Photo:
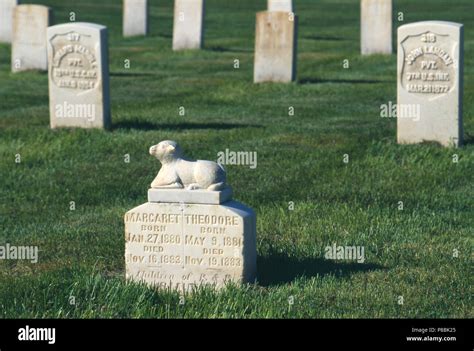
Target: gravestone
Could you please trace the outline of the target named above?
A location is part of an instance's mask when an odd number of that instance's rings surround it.
[[[110,116],[109,81],[107,28],[101,25],[89,23],[68,23],[49,27],[47,32],[49,73],[50,122],[51,128],[64,127],[103,128],[109,127],[111,123]]]
[[[427,141],[438,142],[445,146],[458,146],[462,144],[463,135],[462,124],[463,72],[463,25],[457,23],[437,21],[429,21],[409,24],[399,27],[398,32],[398,110],[413,111],[418,112],[402,115],[398,112],[397,125],[398,142],[403,144]]]
[[[0,42],[7,43],[11,43],[12,39],[13,19],[13,12],[14,8],[18,5],[18,0],[0,0]]]
[[[150,148],[150,153],[161,161],[162,167],[152,184],[148,194],[148,202],[125,213],[125,262],[127,279],[148,284],[157,288],[176,289],[185,292],[203,285],[210,285],[220,288],[227,282],[243,283],[248,282],[253,283],[256,278],[256,217],[253,210],[231,199],[233,193],[225,180],[225,171],[216,163],[209,161],[190,161],[182,158],[182,153],[178,145],[172,141],[164,141]]]
[[[148,0],[123,0],[123,36],[127,37],[145,35],[149,34],[148,33]]]
[[[203,45],[204,20],[205,12],[205,0],[175,0],[174,7],[173,45],[173,50],[200,49]]]
[[[40,5],[25,5],[15,7],[13,15],[12,55],[11,60],[12,72],[16,72],[28,70],[41,70],[45,71],[48,69],[47,56],[46,34],[48,26],[50,26],[52,21],[52,10],[48,7]]]
[[[267,82],[290,82],[296,79],[297,22],[297,16],[292,13],[282,12],[274,12],[267,11],[257,13],[256,26],[255,54],[254,75],[254,83]]]
[[[392,0],[361,0],[361,51],[362,55],[379,54],[392,54]]]
[[[267,10],[270,11],[294,12],[293,4],[293,0],[267,0]]]

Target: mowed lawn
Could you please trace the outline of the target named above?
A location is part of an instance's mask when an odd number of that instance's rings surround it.
[[[465,23],[465,73],[464,122],[466,145],[459,149],[443,148],[435,144],[397,146],[395,118],[380,118],[380,104],[396,103],[396,55],[361,57],[359,46],[359,0],[295,0],[299,18],[298,83],[253,85],[253,62],[255,13],[267,7],[264,0],[207,0],[205,50],[172,53],[172,0],[151,0],[151,35],[145,38],[122,39],[120,0],[32,1],[54,7],[56,23],[68,22],[72,11],[78,21],[101,23],[109,27],[112,118],[112,130],[50,130],[47,73],[10,73],[10,45],[0,44],[0,244],[39,246],[39,262],[0,260],[0,318],[31,317],[133,317],[172,318],[232,317],[409,318],[474,317],[472,298],[472,253],[474,218],[474,14],[472,0],[397,0],[394,13],[403,12],[403,23],[394,16],[394,26],[422,20],[444,20]],[[208,288],[180,298],[180,292],[158,291],[124,281],[124,212],[146,201],[147,189],[161,165],[147,153],[149,147],[166,138],[178,141],[190,157],[217,160],[217,153],[224,150],[257,152],[258,167],[227,166],[229,182],[233,186],[236,199],[257,210],[258,284],[228,287],[218,293]],[[334,244],[365,247],[365,263],[325,260],[325,248]],[[240,69],[233,68],[236,59],[240,60]],[[180,106],[185,108],[185,116],[178,114]],[[130,69],[124,67],[124,60],[130,60]],[[346,58],[351,66],[342,68]]]

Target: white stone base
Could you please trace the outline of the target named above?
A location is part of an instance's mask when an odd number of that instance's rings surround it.
[[[184,204],[174,203],[145,203],[125,213],[125,256],[126,278],[133,281],[144,282],[155,287],[175,290],[190,291],[202,285],[211,285],[218,288],[224,286],[226,282],[253,283],[256,278],[256,217],[253,210],[235,201],[230,201],[221,205]]]
[[[148,189],[148,201],[155,203],[175,203],[198,204],[212,204],[216,205],[224,203],[232,199],[232,189],[229,187],[221,191],[194,190],[174,189]]]

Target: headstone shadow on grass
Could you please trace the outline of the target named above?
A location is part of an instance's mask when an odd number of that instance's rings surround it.
[[[120,129],[124,129],[147,130],[145,131],[154,130],[196,130],[203,129],[226,130],[244,128],[263,128],[263,125],[253,124],[222,123],[215,123],[211,122],[207,123],[162,123],[164,124],[142,121],[124,121],[118,122],[113,124],[113,130]]]
[[[348,262],[327,260],[322,258],[303,258],[299,259],[280,254],[271,254],[265,257],[259,256],[257,260],[258,278],[258,284],[262,286],[272,286],[290,283],[300,277],[304,277],[309,278],[319,276],[333,275],[337,277],[347,277],[354,273],[363,272],[367,272],[375,270],[384,270],[387,268],[380,265],[368,263]]]
[[[331,79],[309,78],[302,78],[298,80],[299,85],[300,84],[318,84],[331,83],[340,84],[338,83],[347,84],[372,84],[387,83],[391,83],[393,82],[388,80],[360,79]]]
[[[161,33],[154,35],[157,37],[168,39],[172,39],[173,35],[169,33]]]
[[[469,134],[465,134],[464,137],[463,143],[465,146],[470,145],[474,145],[474,135]]]
[[[110,72],[110,77],[149,77],[162,75],[160,73],[154,72]]]
[[[307,40],[322,41],[348,41],[351,39],[342,38],[344,37],[325,36],[307,35],[309,36],[304,36],[301,38]]]
[[[253,53],[253,49],[237,48],[228,48],[221,46],[212,46],[204,48],[206,51],[223,52],[230,52],[249,53]]]

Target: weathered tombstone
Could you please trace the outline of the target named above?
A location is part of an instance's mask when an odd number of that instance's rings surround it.
[[[463,25],[457,23],[437,21],[427,21],[408,24],[398,28],[398,106],[397,130],[399,143],[419,143],[425,141],[434,141],[446,146],[458,146],[462,144],[463,138],[462,118],[463,78]],[[401,111],[416,111],[416,113],[401,113]]]
[[[267,10],[270,11],[294,12],[293,1],[294,0],[267,0]]]
[[[15,7],[13,15],[12,55],[12,72],[16,72],[28,70],[43,70],[48,70],[46,36],[47,28],[51,25],[52,19],[52,10],[48,7],[40,5],[25,5]]]
[[[267,82],[290,82],[296,79],[296,61],[297,39],[297,16],[292,13],[282,12],[271,12],[267,11],[257,13],[256,26],[255,56],[254,73],[254,83]]]
[[[174,7],[173,45],[173,50],[200,49],[203,44],[204,21],[205,11],[205,0],[175,0]]]
[[[379,54],[392,54],[392,0],[361,0],[361,51],[362,55]]]
[[[7,43],[11,43],[12,39],[13,19],[13,12],[14,8],[18,5],[18,0],[0,0],[0,42]]]
[[[148,0],[123,0],[123,36],[127,37],[145,35],[149,34],[148,33]]]
[[[226,183],[224,170],[217,163],[209,161],[189,161],[182,158],[182,151],[174,141],[164,141],[150,148],[150,154],[161,160],[162,166],[148,193],[148,202],[125,213],[125,254],[126,276],[130,280],[147,283],[151,286],[189,291],[202,285],[213,285],[218,288],[231,281],[237,283],[254,282],[256,278],[256,217],[254,211],[235,201],[231,200],[232,190]]]
[[[63,127],[106,128],[110,126],[109,73],[108,64],[108,53],[107,30],[105,26],[89,23],[68,23],[49,27],[47,32],[49,71],[50,116],[51,128]]]

